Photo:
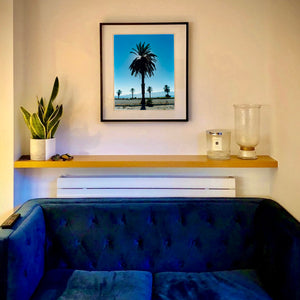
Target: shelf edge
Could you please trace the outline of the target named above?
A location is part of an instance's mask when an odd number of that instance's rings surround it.
[[[79,156],[75,156],[73,161],[31,161],[28,156],[23,156],[18,160],[14,162],[14,169],[44,168],[278,168],[278,162],[269,156],[264,155],[258,156],[258,160],[243,160],[239,159],[235,156],[231,156],[230,160],[209,160],[206,155],[126,155],[101,155],[97,156],[93,155]],[[117,158],[123,158],[122,160]]]

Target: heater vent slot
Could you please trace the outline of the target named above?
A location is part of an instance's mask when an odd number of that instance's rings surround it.
[[[78,197],[82,198],[95,197],[155,197],[235,197],[236,193],[234,177],[208,177],[186,176],[62,176],[57,179],[57,197],[65,198]]]

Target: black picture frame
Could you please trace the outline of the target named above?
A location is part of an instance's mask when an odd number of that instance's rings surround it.
[[[188,22],[162,22],[158,23],[100,23],[100,89],[100,114],[101,122],[138,122],[149,121],[153,122],[172,121],[181,121],[185,122],[189,120],[188,111]],[[161,96],[162,93],[156,92],[157,97],[151,99],[151,92],[149,92],[147,105],[144,99],[144,109],[139,109],[143,107],[142,98],[146,99],[145,92],[146,85],[144,83],[144,98],[142,88],[140,88],[140,97],[135,97],[132,91],[132,97],[127,96],[120,98],[120,88],[118,91],[118,98],[116,98],[116,86],[117,78],[115,74],[116,62],[122,54],[123,48],[117,45],[125,45],[118,41],[124,39],[130,41],[136,37],[155,38],[165,38],[172,37],[174,46],[170,51],[174,51],[173,55],[174,59],[173,73],[174,78],[173,91],[168,91],[168,84],[164,85],[166,96]],[[128,69],[128,77],[136,75],[136,81],[143,76],[134,69]],[[132,44],[130,48],[131,51],[127,50],[128,56],[133,54],[134,50],[138,49],[138,44]],[[140,46],[149,47],[151,54],[151,43],[143,42],[141,39]],[[137,104],[140,99],[141,104]],[[159,77],[155,80],[159,81]]]

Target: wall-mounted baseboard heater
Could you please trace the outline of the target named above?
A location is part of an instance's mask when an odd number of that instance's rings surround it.
[[[235,177],[208,177],[186,176],[62,176],[57,179],[57,197],[65,198],[78,197],[128,197],[235,197],[236,193],[235,182]]]

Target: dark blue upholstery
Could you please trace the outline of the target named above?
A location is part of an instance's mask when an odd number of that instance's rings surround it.
[[[260,247],[259,251],[261,254],[259,258],[258,270],[266,288],[275,299],[300,299],[300,224],[284,209],[277,203],[273,201],[263,201],[259,206],[256,216],[256,230],[258,233],[258,242]]]
[[[43,208],[47,231],[47,268],[65,268],[91,270],[144,270],[153,272],[170,271],[185,271],[192,272],[248,268],[255,268],[257,246],[255,240],[253,219],[258,203],[254,201],[248,201],[226,200],[226,205],[220,199],[200,202],[194,201],[166,202],[158,201],[154,202],[122,203],[81,202],[76,205],[67,202],[43,204]]]
[[[85,299],[104,299],[131,300],[135,299],[142,300],[151,300],[152,290],[152,273],[141,271],[90,271],[63,269],[56,269],[48,272],[47,273],[40,286],[32,298],[32,300],[38,299],[47,300],[53,300],[58,299],[62,300]]]
[[[252,269],[261,281],[261,287],[275,299],[300,299],[300,232],[299,223],[280,206],[271,200],[250,198],[234,198],[230,199],[216,198],[146,198],[144,199],[38,199],[29,201],[20,208],[21,218],[12,230],[0,230],[0,251],[1,299],[28,299],[36,291],[34,299],[44,299],[41,295],[45,292],[55,295],[51,299],[55,299],[64,294],[75,270],[84,270],[87,278],[93,274],[109,283],[108,271],[150,271],[154,277],[157,273],[168,272],[195,273]],[[126,275],[129,284],[132,272]],[[61,280],[49,279],[54,275]]]
[[[166,272],[158,273],[154,275],[153,300],[178,299],[182,299],[195,300],[199,299],[216,300],[233,300],[237,299],[242,300],[271,300],[270,296],[263,290],[260,280],[254,270],[243,270],[225,271],[196,273]]]
[[[41,207],[35,206],[28,209],[24,207],[22,217],[18,222],[18,226],[13,230],[8,229],[0,230],[0,243],[2,250],[3,256],[1,256],[0,271],[1,286],[0,295],[0,299],[25,299],[29,299],[37,287],[44,273],[44,265],[45,254],[44,250],[45,242],[45,225],[43,213]]]

